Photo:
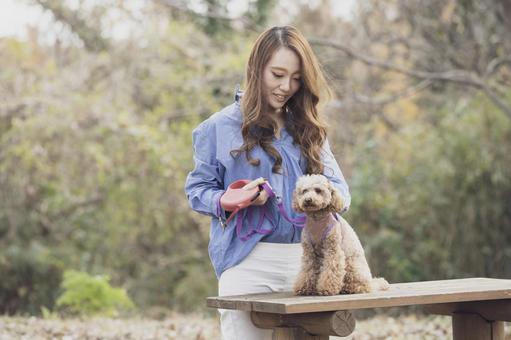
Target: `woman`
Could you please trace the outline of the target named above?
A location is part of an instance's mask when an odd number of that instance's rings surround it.
[[[291,208],[292,193],[297,179],[304,174],[323,174],[338,188],[344,199],[344,210],[348,209],[350,201],[348,187],[327,142],[325,125],[319,117],[318,106],[319,102],[329,96],[330,92],[318,62],[309,44],[296,28],[289,26],[269,28],[256,39],[247,64],[244,94],[237,90],[234,103],[214,114],[198,126],[193,132],[193,140],[195,169],[188,174],[185,190],[192,209],[212,217],[210,233],[209,254],[219,280],[219,296],[291,290],[300,266],[301,248],[300,242],[301,226],[289,222],[300,218]],[[282,198],[280,210],[276,199],[263,190],[251,206],[242,210],[225,226],[229,212],[224,211],[220,204],[220,198],[229,184],[240,179],[252,179],[246,188],[252,188],[265,182],[269,183],[275,193]],[[257,328],[251,322],[249,313],[240,311],[220,310],[223,339],[271,339],[271,331]]]

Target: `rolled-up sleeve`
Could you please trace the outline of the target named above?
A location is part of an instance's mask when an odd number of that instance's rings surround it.
[[[202,123],[193,131],[192,136],[194,168],[187,176],[185,184],[185,191],[191,208],[200,213],[212,216],[225,218],[225,212],[221,208],[219,202],[221,196],[224,192],[223,177],[225,169],[222,164],[218,162],[217,157],[216,133],[212,123],[207,120]]]
[[[344,207],[341,213],[345,212],[349,209],[351,201],[351,196],[349,192],[349,188],[347,184],[340,168],[331,150],[328,140],[325,140],[322,151],[322,159],[324,166],[324,170],[323,175],[328,178],[339,191],[343,198],[344,202]]]

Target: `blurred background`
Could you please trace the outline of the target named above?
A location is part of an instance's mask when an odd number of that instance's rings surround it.
[[[122,289],[105,294],[132,301],[137,310],[148,311],[160,308],[184,312],[205,310],[205,297],[217,295],[217,283],[207,254],[209,219],[190,210],[183,190],[185,177],[192,168],[191,130],[201,121],[232,101],[236,85],[243,83],[245,63],[254,39],[268,26],[290,24],[298,27],[311,42],[335,91],[335,98],[323,113],[328,123],[331,146],[351,188],[353,203],[345,217],[358,232],[374,273],[395,282],[474,277],[511,278],[511,2],[504,0],[368,0],[364,1],[216,0],[0,0],[0,314],[44,314],[61,308],[73,311],[73,296],[63,295],[78,285],[82,294],[89,278],[103,278],[103,283]]]

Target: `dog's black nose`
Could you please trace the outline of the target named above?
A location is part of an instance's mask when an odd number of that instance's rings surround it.
[[[305,201],[305,203],[312,203],[312,198],[306,198]]]

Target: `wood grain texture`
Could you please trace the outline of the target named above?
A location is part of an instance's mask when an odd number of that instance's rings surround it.
[[[294,296],[292,292],[288,292],[217,297],[211,297],[206,300],[209,307],[285,314],[345,310],[412,305],[420,305],[472,301],[511,299],[511,280],[483,278],[468,278],[464,279],[431,281],[391,284],[390,290],[366,294],[323,296]]]
[[[287,314],[280,314],[257,312],[251,312],[251,320],[258,328],[274,329],[279,327],[302,328],[310,334],[319,335],[325,335],[340,336],[344,337],[349,335],[354,331],[356,323],[355,319],[349,311],[333,311],[331,312],[305,313]]]
[[[453,340],[504,340],[504,323],[499,321],[487,321],[477,314],[465,313],[454,313],[452,322],[453,328]]]

